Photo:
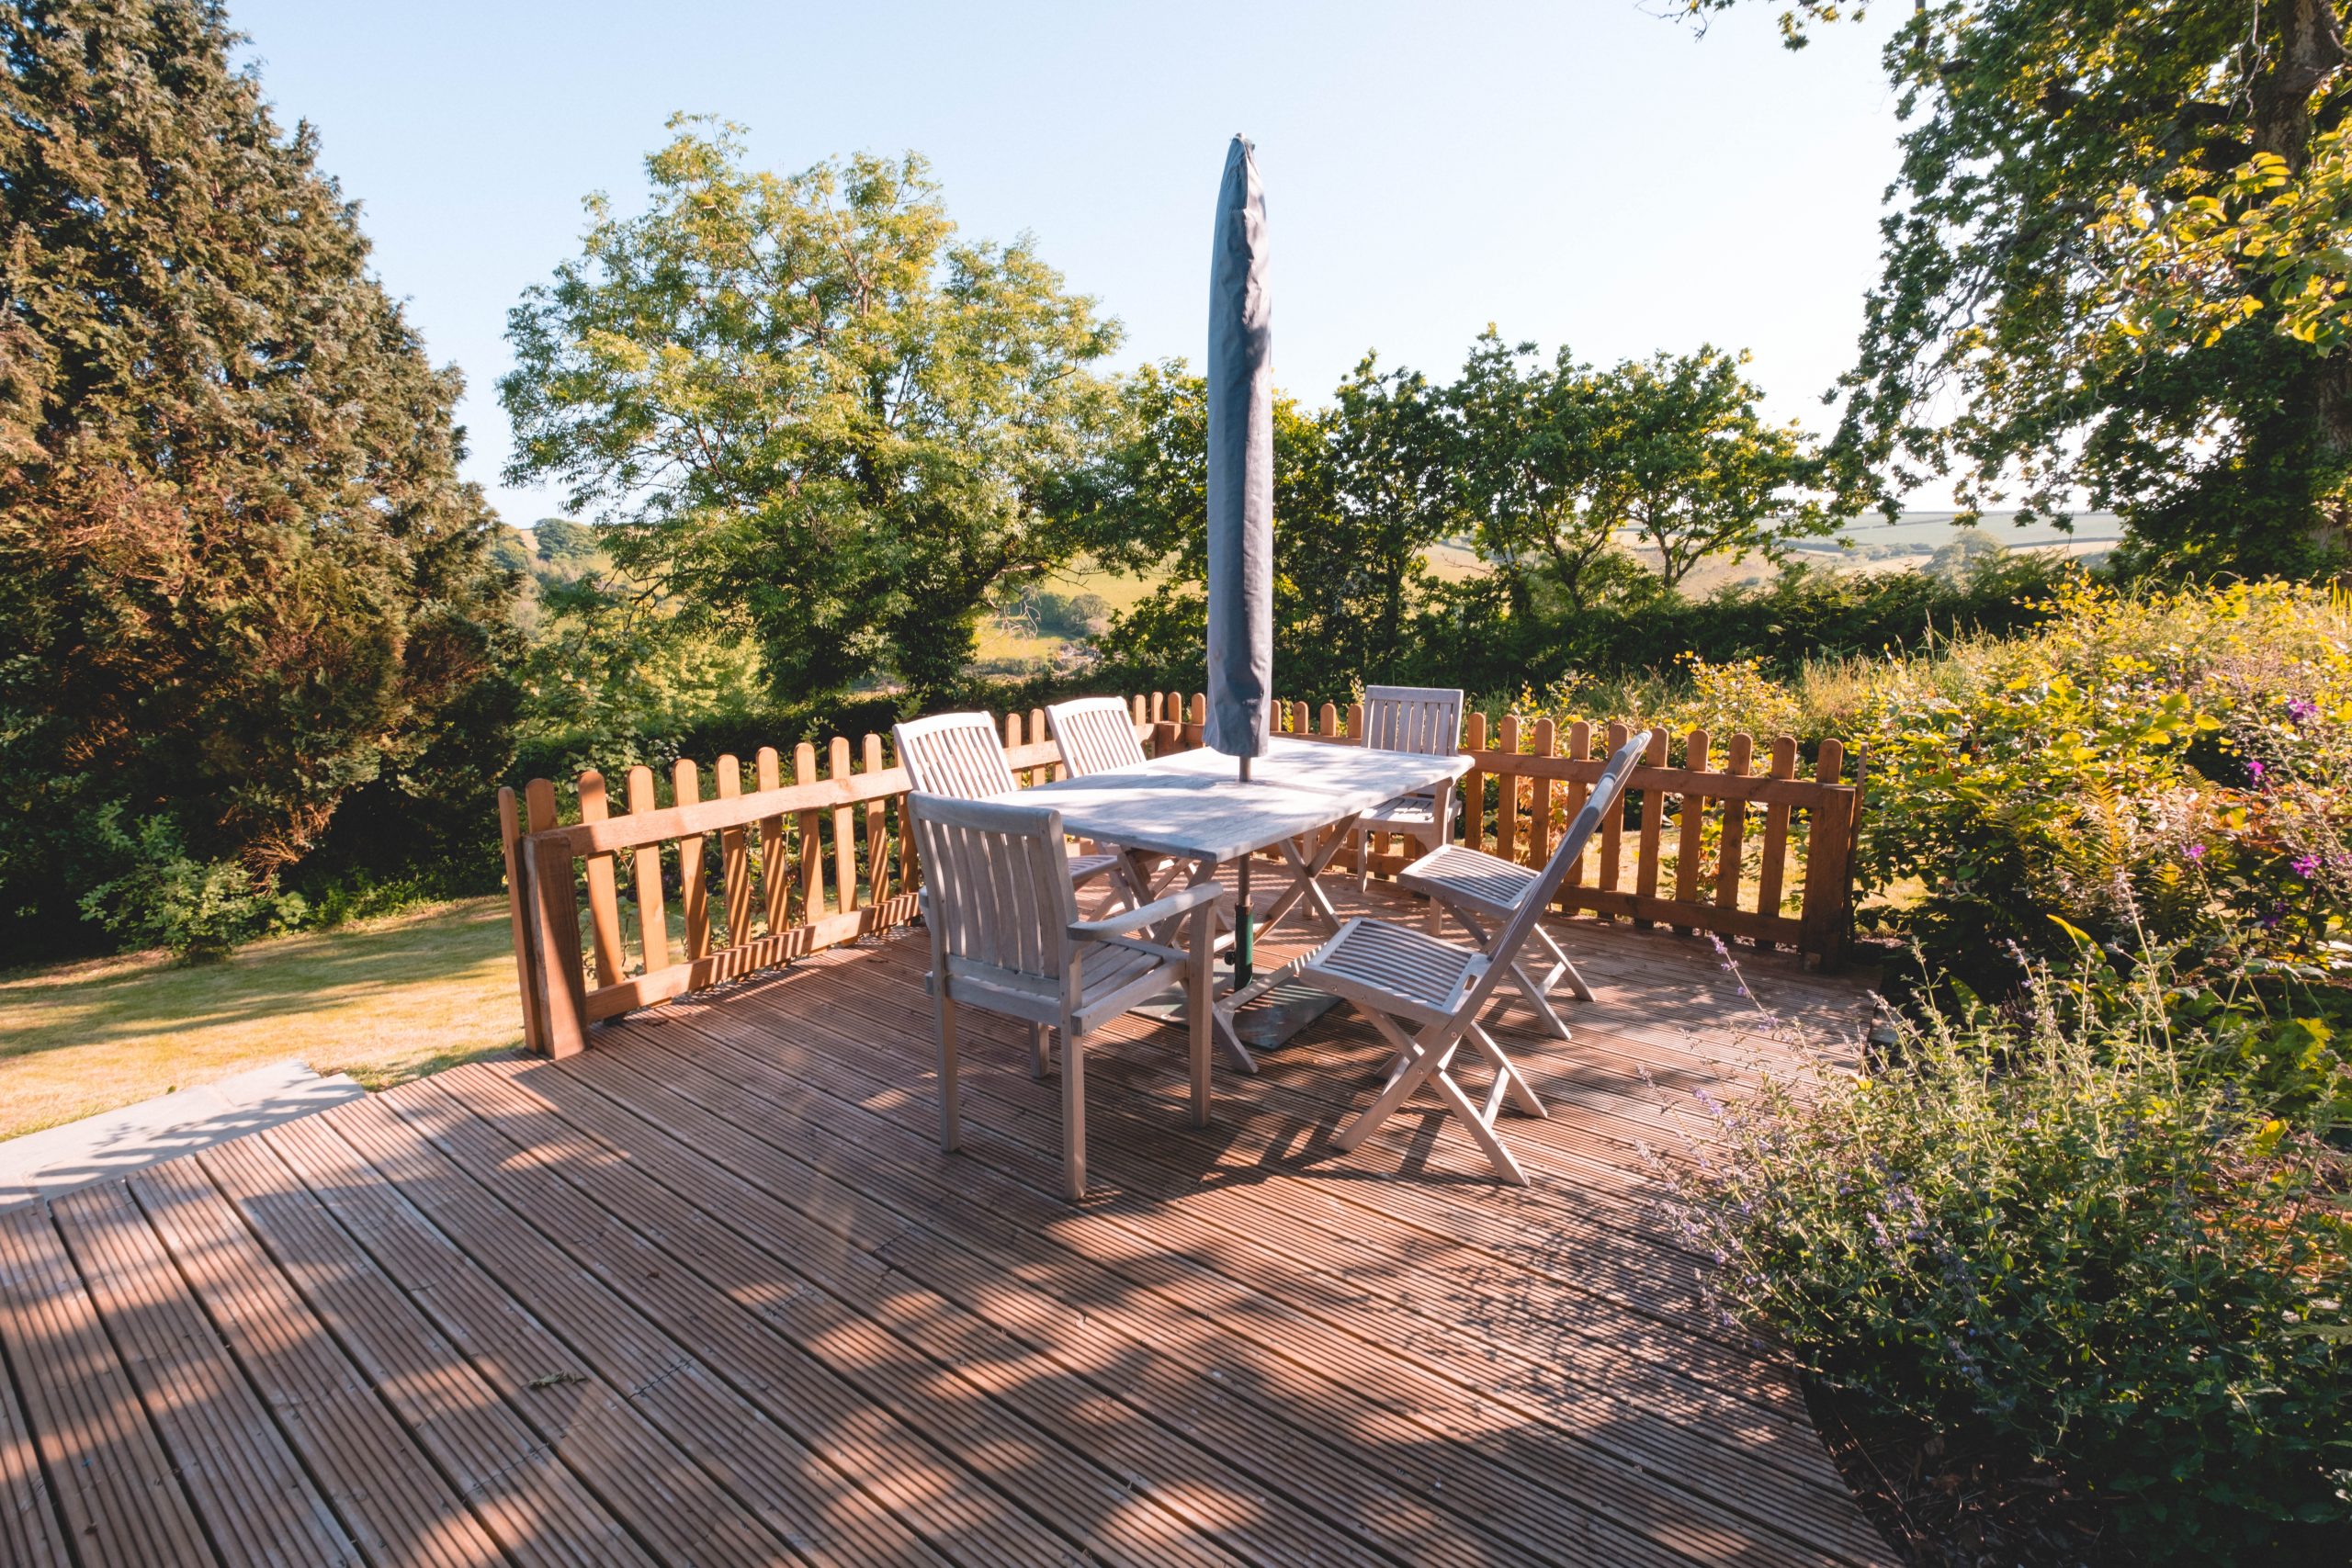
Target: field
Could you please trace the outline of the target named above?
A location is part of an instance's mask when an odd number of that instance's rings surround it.
[[[300,1058],[318,1073],[346,1073],[372,1089],[512,1047],[521,1037],[506,910],[503,897],[469,900],[322,931],[255,942],[218,965],[175,967],[164,953],[139,953],[0,976],[0,1138],[7,1138],[288,1057]]]

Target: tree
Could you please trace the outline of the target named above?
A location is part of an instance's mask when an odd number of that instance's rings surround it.
[[[1161,579],[1153,594],[1118,616],[1096,639],[1121,678],[1154,684],[1194,680],[1204,665],[1206,620],[1206,406],[1204,383],[1181,358],[1146,365],[1121,382],[1114,437],[1055,483],[1052,504],[1064,547],[1114,570]],[[1329,510],[1329,476],[1322,423],[1278,391],[1272,408],[1276,552],[1273,615],[1277,660],[1285,667],[1305,647],[1305,612],[1291,561],[1295,534],[1313,529]]]
[[[1738,373],[1747,358],[1703,346],[1689,355],[1662,354],[1582,378],[1573,396],[1580,415],[1567,438],[1589,484],[1589,510],[1611,529],[1627,526],[1659,554],[1659,584],[1671,592],[1702,560],[1719,556],[1736,561],[1758,553],[1778,559],[1786,539],[1835,529],[1837,511],[1801,492],[1818,479],[1820,467],[1798,426],[1768,424],[1757,411],[1762,391]]]
[[[1411,652],[1413,621],[1429,598],[1428,548],[1456,530],[1462,518],[1452,465],[1454,446],[1441,398],[1417,371],[1381,371],[1369,353],[1338,389],[1324,424],[1329,505],[1294,523],[1279,538],[1281,569],[1293,580],[1307,622],[1301,646],[1314,650],[1321,676],[1312,689],[1330,692],[1340,681],[1396,678],[1399,660]]]
[[[575,521],[561,517],[541,518],[533,527],[535,552],[539,559],[553,565],[584,563],[593,559],[597,553],[598,542],[594,530]]]
[[[231,859],[261,883],[305,855],[355,790],[374,789],[396,805],[445,759],[496,751],[506,583],[482,558],[492,521],[477,490],[458,480],[457,373],[433,369],[400,310],[370,277],[356,209],[317,168],[311,129],[280,134],[251,73],[232,71],[222,10],[201,0],[20,0],[0,6],[0,255],[8,309],[0,314],[0,786],[18,816],[0,842],[0,914],[50,942],[74,925],[74,890],[119,874],[93,825],[119,821],[115,843],[173,843],[198,863]]]
[[[1088,368],[1115,348],[1120,333],[1087,297],[1069,294],[1025,238],[1006,248],[959,243],[922,159],[859,157],[787,176],[746,169],[740,129],[676,118],[673,141],[647,159],[652,202],[643,216],[624,220],[598,195],[582,254],[527,292],[508,321],[518,366],[499,386],[517,437],[514,481],[560,480],[574,509],[598,507],[615,560],[712,623],[754,635],[778,695],[797,700],[834,694],[869,675],[896,679],[923,704],[959,689],[985,606],[1001,587],[1033,581],[1068,558],[1041,502],[1056,474],[1089,455],[1114,412],[1113,390]]]
[[[1532,342],[1507,348],[1490,324],[1478,339],[1446,397],[1458,434],[1455,462],[1461,505],[1473,525],[1479,552],[1500,578],[1511,615],[1524,626],[1535,619],[1538,580],[1546,577],[1572,611],[1586,608],[1623,577],[1623,557],[1613,547],[1617,520],[1592,503],[1583,403],[1590,372],[1563,347],[1550,367],[1542,363]]]
[[[1850,466],[1877,472],[1888,502],[1931,475],[1958,472],[1966,506],[2020,485],[2026,512],[2064,517],[2074,492],[2126,514],[2141,559],[2202,570],[2308,570],[2342,558],[2352,459],[2352,89],[2335,0],[1944,0],[1920,6],[1884,54],[1908,128],[1883,226],[1883,277],[1871,294],[1837,445]],[[1781,19],[1792,48],[1843,8],[1830,0],[1798,0]],[[1736,0],[1687,0],[1701,17]]]

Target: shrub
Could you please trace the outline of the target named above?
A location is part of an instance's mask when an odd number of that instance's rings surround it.
[[[1906,919],[1932,964],[1979,976],[2004,938],[2050,949],[2059,917],[2119,950],[2153,941],[2215,968],[2294,968],[2312,979],[2341,980],[2347,971],[2345,926],[2352,903],[2352,619],[2340,597],[2276,583],[2132,596],[2082,582],[2060,590],[2041,629],[2014,640],[1966,640],[1937,658],[1888,660],[1854,716],[1873,769],[1860,860],[1865,880],[1882,886],[1917,876],[1925,893]]]
[[[1712,1125],[1676,1209],[1688,1235],[1717,1262],[1712,1287],[1724,1309],[1816,1376],[1946,1431],[1974,1429],[2062,1469],[2102,1497],[2123,1540],[2150,1559],[2232,1562],[2352,1540],[2352,1267],[2340,1156],[2199,1064],[2233,1048],[2223,1029],[2181,1027],[2158,962],[2121,979],[2093,958],[2064,986],[2037,967],[2020,1010],[1937,1012],[1903,1030],[1895,1060],[1860,1078],[1825,1068],[1734,1107],[1708,1102]]]
[[[97,921],[125,944],[162,946],[189,964],[219,961],[243,941],[301,919],[305,910],[299,896],[278,894],[273,882],[232,861],[198,861],[186,853],[176,830],[167,819],[151,817],[126,832],[115,812],[104,814],[98,828],[130,863],[118,875],[94,887],[80,901],[85,918]]]

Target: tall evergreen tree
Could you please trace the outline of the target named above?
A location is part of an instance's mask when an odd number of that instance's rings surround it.
[[[103,824],[162,823],[192,857],[235,862],[264,881],[310,851],[355,788],[429,793],[436,768],[478,777],[486,759],[466,746],[500,731],[495,680],[507,580],[484,566],[491,517],[477,489],[458,481],[458,373],[433,367],[400,309],[370,276],[356,208],[317,167],[310,127],[281,134],[253,75],[229,63],[236,38],[211,0],[7,0],[0,10],[0,792],[15,818],[0,833],[0,919],[53,920],[106,866],[93,862]]]

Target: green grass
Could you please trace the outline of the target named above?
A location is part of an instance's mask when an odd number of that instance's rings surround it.
[[[513,1047],[522,1033],[505,902],[487,897],[253,943],[220,964],[177,968],[161,953],[131,954],[0,976],[0,1138],[6,1138],[294,1056],[320,1073],[345,1072],[372,1090]]]

